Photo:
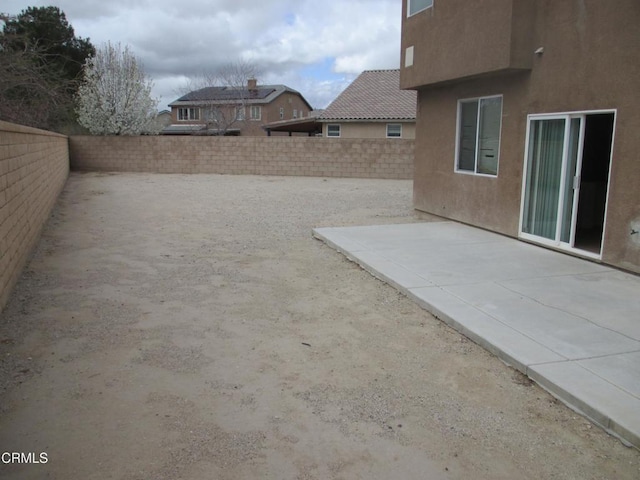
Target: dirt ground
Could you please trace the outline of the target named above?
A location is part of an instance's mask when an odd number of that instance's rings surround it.
[[[0,451],[46,453],[46,464],[0,464],[0,477],[14,479],[470,479],[640,479],[640,451],[628,448],[558,402],[527,379],[313,237],[311,227],[395,223],[425,221],[411,209],[410,181],[198,175],[74,174],[70,177],[32,258],[0,319]]]

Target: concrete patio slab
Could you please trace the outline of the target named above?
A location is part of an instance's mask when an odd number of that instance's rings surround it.
[[[468,304],[543,345],[567,359],[579,359],[637,351],[640,347],[639,342],[615,331],[597,325],[566,310],[561,310],[541,303],[539,298],[527,296],[510,291],[507,287],[496,283],[484,283],[480,284],[446,287],[448,291]]]
[[[409,296],[418,302],[424,308],[483,347],[501,358],[506,362],[526,374],[528,365],[566,360],[565,358],[523,334],[438,287],[412,289],[408,291]]]
[[[455,222],[413,223],[415,224],[314,229],[314,235],[359,264],[374,275],[397,288],[441,319],[527,375],[558,398],[626,442],[640,447],[640,290],[640,277],[622,272],[603,265],[549,250]]]
[[[638,316],[640,309],[640,295],[637,282],[629,281],[629,274],[613,270],[592,275],[567,275],[556,277],[529,278],[523,281],[514,281],[509,284],[510,289],[521,294],[541,300],[545,305],[565,311],[569,310],[573,313],[605,328],[611,329],[634,339],[640,339],[640,323]]]

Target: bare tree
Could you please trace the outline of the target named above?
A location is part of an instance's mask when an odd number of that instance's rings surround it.
[[[78,90],[77,99],[78,121],[96,135],[138,135],[142,133],[157,133],[159,129],[155,121],[158,101],[151,96],[152,82],[143,71],[140,61],[131,53],[128,47],[122,48],[120,44],[107,43],[104,47],[98,50],[95,56],[87,60],[84,70],[84,79]]]
[[[240,60],[229,62],[210,72],[205,72],[197,77],[190,80],[183,90],[186,94],[178,100],[199,106],[201,114],[201,120],[205,122],[206,130],[195,132],[197,134],[207,133],[205,134],[226,135],[234,128],[242,128],[250,114],[247,110],[249,100],[256,97],[258,91],[256,81],[259,74],[259,69],[255,64]]]
[[[71,100],[67,92],[67,86],[53,77],[45,63],[36,59],[45,59],[46,53],[40,48],[34,48],[18,50],[0,47],[0,116],[3,120],[41,128],[52,128],[51,120],[55,113]]]

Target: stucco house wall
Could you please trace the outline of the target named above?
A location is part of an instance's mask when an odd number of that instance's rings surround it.
[[[387,138],[387,124],[398,124],[402,125],[402,139],[415,139],[415,122],[396,122],[392,121],[384,122],[347,122],[337,121],[323,123],[323,137],[328,137],[328,125],[340,125],[340,138],[361,138],[366,139],[379,138],[377,139]]]
[[[594,0],[491,0],[484,2],[467,2],[463,0],[434,0],[433,8],[407,18],[405,0],[403,14],[401,87],[418,90],[418,112],[415,143],[414,202],[418,209],[515,237],[519,237],[528,115],[605,111],[614,113],[614,131],[601,261],[640,273],[640,232],[640,203],[640,170],[638,162],[640,147],[640,91],[638,80],[640,76],[640,3],[635,0],[598,1]],[[471,175],[455,171],[459,99],[502,95],[502,119],[497,176]],[[444,64],[444,57],[457,58],[455,65]],[[466,29],[450,27],[464,25]]]

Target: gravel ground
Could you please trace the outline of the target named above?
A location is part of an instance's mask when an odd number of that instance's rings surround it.
[[[46,453],[47,464],[0,464],[0,477],[15,479],[391,479],[640,479],[640,455],[571,411],[519,374],[311,236],[312,227],[433,221],[412,211],[410,181],[198,175],[72,174],[70,178],[27,268],[0,318],[0,451]]]

